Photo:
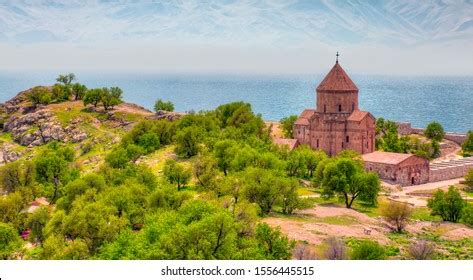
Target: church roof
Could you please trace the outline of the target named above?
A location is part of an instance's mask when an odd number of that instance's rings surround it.
[[[305,109],[301,114],[297,120],[296,120],[295,124],[300,125],[310,125],[309,120],[313,115],[315,112],[315,110],[313,109]]]
[[[380,163],[390,165],[397,165],[409,158],[417,156],[413,154],[406,154],[389,152],[375,151],[375,152],[364,154],[362,156],[363,161],[367,162]]]
[[[330,71],[322,81],[317,88],[317,91],[358,91],[358,88],[343,69],[337,61],[336,63]]]
[[[369,113],[369,112],[357,110],[354,110],[347,119],[349,121],[356,121],[358,122],[362,120],[371,113]]]
[[[286,145],[286,146],[291,150],[295,149],[298,145],[299,144],[297,139],[290,139],[278,138],[273,139],[274,143],[280,146]]]

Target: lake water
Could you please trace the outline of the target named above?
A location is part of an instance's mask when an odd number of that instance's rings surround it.
[[[77,73],[78,81],[90,87],[119,86],[124,90],[124,99],[151,109],[157,98],[173,101],[176,111],[183,111],[212,109],[221,104],[240,100],[251,103],[255,112],[260,113],[266,120],[278,120],[286,115],[299,114],[303,109],[315,107],[315,88],[324,76],[320,75],[273,75],[269,76],[247,75],[213,75],[111,74]],[[383,117],[391,120],[411,122],[415,127],[422,127],[434,120],[441,122],[447,131],[462,132],[473,129],[473,77],[396,77],[351,75],[352,78],[359,88],[360,108],[369,111],[376,117]],[[6,101],[20,91],[39,84],[46,85],[54,83],[57,73],[42,72],[38,73],[4,73],[0,74],[0,102]]]

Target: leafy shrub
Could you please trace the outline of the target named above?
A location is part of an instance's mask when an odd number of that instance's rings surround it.
[[[154,109],[156,112],[161,111],[159,110],[173,112],[174,110],[174,104],[170,101],[164,101],[161,99],[159,99],[155,102]]]
[[[382,260],[386,258],[386,252],[385,248],[378,243],[374,241],[366,240],[362,240],[364,241],[359,242],[359,244],[354,247],[352,252],[351,257],[354,260]]]
[[[432,198],[428,200],[428,207],[432,210],[431,214],[441,216],[444,221],[457,222],[459,221],[461,217],[463,212],[463,208],[467,205],[465,200],[461,196],[460,192],[453,186],[450,186],[447,192],[445,192],[442,190],[437,190]]]

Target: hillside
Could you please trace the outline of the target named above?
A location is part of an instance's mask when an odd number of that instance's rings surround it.
[[[123,102],[118,88],[90,89],[78,94],[80,87],[65,82],[63,86],[37,87],[22,92],[0,106],[3,130],[0,134],[0,235],[5,233],[7,246],[0,247],[0,259],[328,259],[353,258],[363,250],[383,252],[369,257],[379,259],[431,258],[436,259],[473,259],[472,206],[468,199],[462,200],[465,215],[453,222],[445,221],[425,206],[438,188],[447,190],[448,185],[404,190],[382,183],[374,173],[366,172],[361,168],[359,155],[350,151],[329,159],[322,151],[314,151],[303,145],[290,152],[286,147],[273,144],[272,137],[280,137],[282,133],[277,123],[265,123],[247,103],[237,102],[222,105],[211,111],[187,114],[160,111],[156,114],[137,105]],[[399,233],[395,233],[391,222],[385,219],[385,210],[401,204],[391,201],[395,198],[409,202],[405,228]],[[352,193],[329,187],[343,178],[352,189],[359,188]],[[461,197],[473,196],[460,181],[451,181],[460,191]],[[414,255],[419,246],[430,252],[424,256]],[[345,198],[351,196],[354,202],[349,209]],[[350,169],[351,176],[342,173]]]

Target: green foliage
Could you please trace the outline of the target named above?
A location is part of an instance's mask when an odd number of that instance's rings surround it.
[[[265,257],[265,259],[272,260],[287,260],[291,258],[291,252],[295,245],[294,241],[289,241],[288,238],[281,233],[280,229],[273,229],[266,224],[262,223],[257,225],[256,232],[256,238],[258,241],[258,247]]]
[[[301,145],[289,153],[287,161],[286,169],[289,176],[297,176],[309,178],[313,177],[319,163],[328,158],[324,152],[320,150],[314,151],[309,146],[305,145]]]
[[[282,130],[285,137],[288,138],[292,138],[293,136],[293,127],[295,122],[298,118],[298,116],[296,115],[290,115],[292,116],[282,118],[280,121]]]
[[[70,85],[55,84],[52,89],[52,100],[56,101],[57,102],[61,102],[69,100],[69,98],[72,94],[72,90]]]
[[[256,134],[261,136],[265,125],[260,115],[255,115],[252,111],[250,103],[238,102],[234,102],[232,103],[224,104],[216,108],[215,113],[216,117],[219,122],[221,128],[228,127],[233,127],[238,128],[248,134]]]
[[[13,227],[8,224],[2,223],[0,221],[0,260],[15,259],[15,253],[17,253],[21,250],[22,242],[20,237],[17,232]]]
[[[113,107],[122,103],[122,98],[123,90],[118,87],[113,87],[109,88],[104,88],[102,89],[101,98],[101,102],[106,112],[107,110],[115,108]]]
[[[404,228],[405,228],[413,210],[409,205],[410,204],[392,201],[382,209],[382,214],[384,218],[390,225],[393,229],[399,233],[403,232]]]
[[[63,75],[62,74],[58,76],[59,77],[55,80],[60,83],[61,83],[65,86],[67,86],[71,85],[72,81],[73,81],[77,78],[76,77],[74,73],[71,73]]]
[[[35,168],[34,164],[30,161],[14,161],[6,164],[0,167],[0,185],[2,190],[8,193],[17,191],[23,188],[32,186],[34,184],[35,174]]]
[[[192,175],[191,171],[175,161],[176,160],[168,159],[165,163],[163,171],[163,173],[167,180],[172,184],[177,184],[177,189],[180,190],[182,186],[183,186],[188,183]]]
[[[87,92],[88,90],[86,86],[82,84],[78,83],[76,83],[72,85],[72,91],[74,96],[74,100],[82,100]]]
[[[42,243],[44,240],[44,235],[43,230],[49,220],[50,216],[49,206],[42,206],[38,208],[31,214],[29,216],[26,223],[29,229],[31,230],[30,237],[32,241]]]
[[[454,186],[450,186],[447,192],[445,192],[442,190],[437,190],[432,198],[428,200],[428,207],[432,210],[431,214],[441,216],[444,221],[457,222],[460,220],[463,212],[463,209],[467,206],[466,201],[462,198],[460,193]]]
[[[473,206],[470,204],[463,208],[462,218],[462,222],[472,227],[473,227]]]
[[[351,254],[351,258],[354,260],[382,260],[386,258],[386,249],[378,243],[374,241],[368,240],[363,240],[358,243],[353,249],[353,250]]]
[[[91,89],[86,92],[83,98],[84,107],[85,106],[91,104],[95,107],[99,106],[98,105],[101,101],[102,95],[103,93],[102,92],[103,90],[99,88],[95,88],[97,89]]]
[[[355,160],[344,158],[339,158],[327,163],[323,171],[323,179],[321,180],[321,184],[323,191],[323,196],[327,198],[337,195],[343,199],[347,208],[351,208],[354,201],[358,198],[372,204],[376,203],[377,196],[380,189],[380,182],[377,174],[363,171],[359,163]]]
[[[34,159],[34,161],[36,172],[36,177],[37,181],[47,186],[51,186],[53,190],[47,194],[51,201],[55,202],[62,194],[62,187],[75,176],[74,170],[72,169],[71,164],[74,158],[74,152],[71,148],[62,146],[54,142],[48,145],[48,149],[44,151]]]
[[[194,126],[188,126],[177,132],[176,137],[176,152],[180,157],[188,158],[196,155],[199,151],[199,145],[202,138],[202,132],[198,127]]]
[[[465,141],[463,142],[462,147],[463,152],[464,152],[468,153],[473,152],[473,131],[471,130],[467,132],[467,137]]]
[[[159,99],[155,102],[154,109],[157,112],[161,110],[171,112],[175,111],[174,110],[174,104],[170,101],[164,101],[160,99]]]
[[[470,169],[466,175],[465,178],[465,184],[467,187],[466,191],[473,191],[473,169]]]
[[[436,122],[430,122],[424,132],[424,135],[429,139],[437,141],[437,142],[442,140],[445,135],[445,132],[442,125],[440,123]]]
[[[200,155],[195,159],[193,166],[193,173],[197,180],[199,185],[205,189],[215,190],[218,195],[221,193],[217,190],[218,181],[217,183],[217,174],[218,170],[217,161],[213,157]]]
[[[52,94],[50,90],[46,87],[41,86],[37,86],[33,88],[32,88],[31,92],[27,95],[29,100],[30,100],[35,107],[39,104],[46,105],[52,102]]]

